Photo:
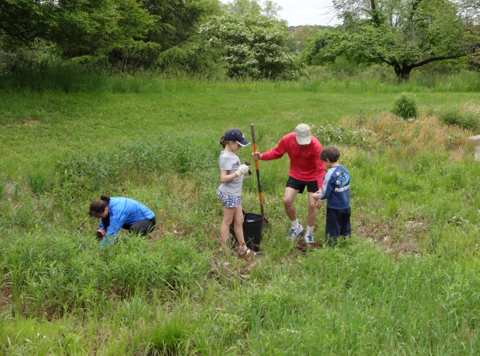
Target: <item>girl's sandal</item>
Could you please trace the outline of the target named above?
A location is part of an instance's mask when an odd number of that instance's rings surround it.
[[[239,253],[238,256],[239,259],[243,259],[248,261],[252,259],[252,258],[255,254],[255,252],[247,248],[243,253]]]

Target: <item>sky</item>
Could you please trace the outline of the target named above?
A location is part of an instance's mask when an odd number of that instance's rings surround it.
[[[272,0],[283,8],[280,12],[280,17],[285,20],[287,20],[289,26],[310,25],[331,25],[331,26],[339,24],[339,20],[334,15],[331,10],[332,2],[331,0]],[[259,1],[261,4],[263,1]]]
[[[311,25],[328,25],[332,26],[340,23],[331,11],[332,0],[272,0],[283,8],[280,12],[280,18],[286,20],[287,20],[289,26]],[[227,0],[220,0],[224,3],[231,2]],[[263,0],[258,0],[259,4],[263,4]]]

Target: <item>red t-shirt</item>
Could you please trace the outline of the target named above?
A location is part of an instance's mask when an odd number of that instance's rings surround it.
[[[262,154],[262,160],[273,160],[281,158],[286,152],[290,159],[290,169],[289,176],[298,180],[305,181],[317,181],[319,190],[322,186],[325,173],[325,163],[320,158],[322,147],[318,139],[311,135],[311,142],[309,145],[301,146],[297,143],[295,132],[285,135],[280,141],[277,147]]]

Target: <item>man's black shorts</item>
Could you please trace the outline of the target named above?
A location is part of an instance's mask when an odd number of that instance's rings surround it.
[[[289,176],[289,178],[286,184],[286,187],[292,188],[299,191],[300,194],[302,194],[306,186],[307,188],[307,192],[315,193],[319,190],[317,181],[304,181],[298,180]]]

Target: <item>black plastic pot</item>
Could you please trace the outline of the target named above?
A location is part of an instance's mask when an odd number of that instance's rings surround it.
[[[249,213],[244,211],[244,218],[243,229],[245,242],[248,248],[258,253],[260,243],[262,239],[263,220],[264,218],[263,216],[255,213]],[[230,226],[230,232],[232,236],[232,246],[236,247],[238,244],[234,229],[234,222]]]

